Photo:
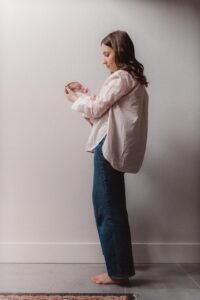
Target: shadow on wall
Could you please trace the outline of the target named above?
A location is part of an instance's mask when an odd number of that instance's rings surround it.
[[[145,166],[143,167],[141,176],[145,177],[141,179],[131,178],[131,182],[141,180],[142,184],[149,183],[144,188],[145,192],[141,192],[139,199],[133,194],[130,201],[134,203],[137,201],[143,209],[134,210],[137,204],[129,208],[130,224],[133,234],[134,241],[166,243],[198,243],[200,240],[200,217],[199,219],[200,203],[199,199],[200,191],[199,179],[200,177],[200,161],[199,146],[192,145],[188,145],[186,140],[180,140],[176,139],[170,139],[161,145],[159,151],[151,149],[151,153],[148,161],[145,161]],[[149,257],[148,249],[146,249],[145,257]],[[134,220],[134,219],[137,219],[137,225]],[[198,257],[198,252],[195,257]],[[135,215],[137,211],[137,216]]]
[[[180,125],[175,132],[165,129],[169,136],[163,136],[160,141],[157,141],[162,131],[162,128],[157,129],[158,125],[154,124],[153,132],[149,133],[147,148],[147,154],[144,165],[139,175],[127,177],[127,182],[130,187],[129,200],[133,205],[129,206],[128,211],[133,241],[138,242],[151,243],[155,242],[162,243],[180,243],[191,244],[200,242],[200,217],[199,219],[200,203],[199,199],[200,191],[199,179],[200,177],[200,154],[197,133],[197,129],[194,128],[197,124],[194,119],[190,127],[192,137],[183,129],[180,136],[178,132]],[[179,0],[175,1],[159,0],[142,0],[139,2],[146,3],[165,4],[173,7],[174,6],[183,5],[188,12],[189,7],[193,11],[197,8],[196,12],[200,14],[200,0]],[[145,257],[150,259],[151,254],[145,246]],[[155,145],[150,143],[151,138],[150,135],[154,135],[154,140],[158,143]],[[183,111],[189,109],[191,104],[187,104]],[[200,42],[200,36],[196,37]],[[183,123],[187,122],[187,116]],[[197,252],[195,257],[200,256]],[[151,115],[151,119],[153,122],[153,116]],[[171,129],[175,126],[175,122]],[[161,123],[158,127],[162,127]]]

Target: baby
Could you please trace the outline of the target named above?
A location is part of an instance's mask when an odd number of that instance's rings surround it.
[[[83,86],[83,85],[78,82],[71,82],[65,86],[68,87],[74,92],[78,95],[79,94],[85,94],[89,96],[91,100],[95,100],[96,99],[96,95],[92,94],[90,90],[88,88],[84,87]],[[95,121],[91,118],[84,117],[84,113],[83,116],[92,126],[94,122]],[[68,91],[65,89],[66,94],[68,94]]]

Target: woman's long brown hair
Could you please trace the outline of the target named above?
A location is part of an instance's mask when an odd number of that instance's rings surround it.
[[[148,83],[146,77],[143,72],[144,72],[144,67],[140,62],[136,60],[135,55],[135,50],[134,45],[131,39],[127,33],[128,32],[122,31],[115,31],[113,32],[112,32],[102,39],[101,44],[103,44],[107,46],[112,48],[115,52],[115,56],[116,64],[118,67],[120,69],[128,71],[133,77],[139,81],[139,82],[147,87]]]

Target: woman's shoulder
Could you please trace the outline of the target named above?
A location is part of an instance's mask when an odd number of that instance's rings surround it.
[[[120,69],[118,70],[117,70],[109,75],[105,82],[106,83],[110,82],[111,81],[117,80],[117,81],[121,80],[119,81],[125,81],[134,82],[135,80],[131,74],[128,71]]]
[[[127,71],[122,69],[119,69],[117,70],[110,75],[111,76],[127,76],[127,77],[131,76],[132,78],[131,74]]]
[[[121,90],[129,90],[133,88],[137,85],[137,82],[132,76],[129,72],[121,69],[120,69],[110,74],[104,82],[100,90],[100,92],[109,90],[113,88],[116,90],[114,91]]]
[[[120,69],[116,71],[109,76],[112,76],[111,75],[116,78],[120,78],[122,82],[123,83],[134,86],[134,87],[138,86],[136,87],[140,89],[145,89],[145,86],[142,84],[129,72],[126,70]],[[112,77],[110,77],[111,78],[112,80]]]

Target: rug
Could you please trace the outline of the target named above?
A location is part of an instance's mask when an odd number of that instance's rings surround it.
[[[113,294],[108,293],[104,294],[90,293],[81,293],[83,294],[77,293],[60,293],[56,294],[38,293],[1,293],[0,296],[0,300],[139,300],[138,296],[134,294],[127,293],[123,294],[119,294],[111,293]]]

